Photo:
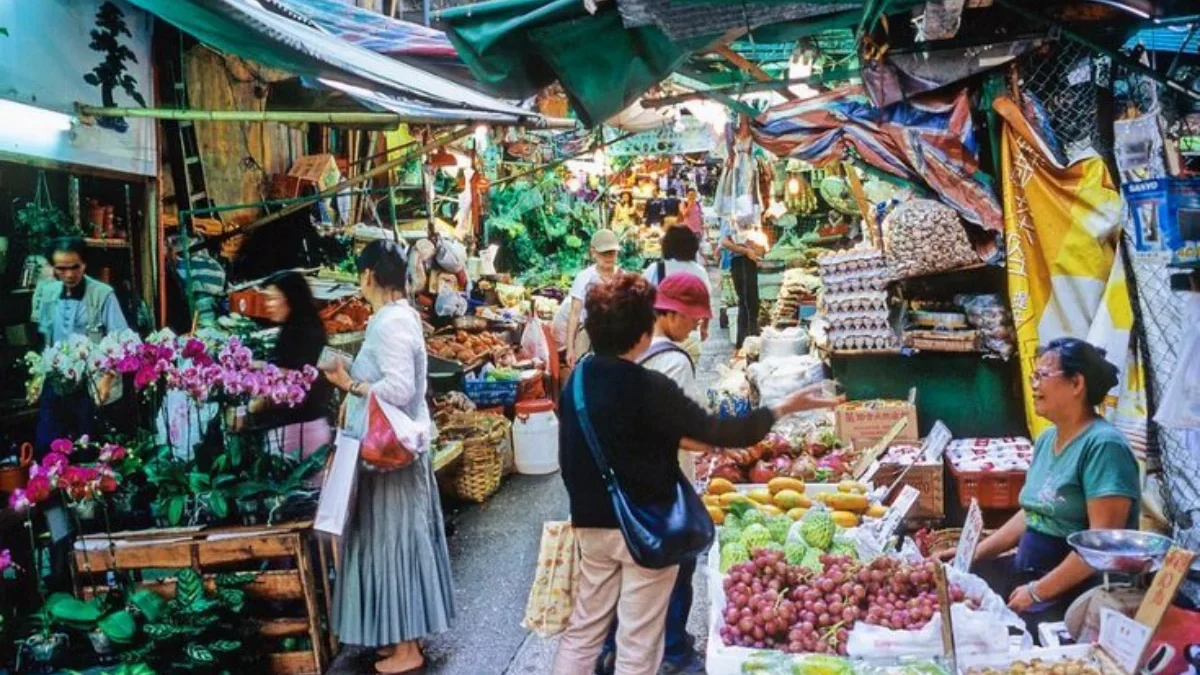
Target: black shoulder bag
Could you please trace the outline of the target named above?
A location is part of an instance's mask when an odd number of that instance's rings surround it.
[[[604,479],[617,521],[633,560],[640,566],[652,569],[663,569],[695,558],[710,546],[715,536],[715,527],[702,501],[678,467],[674,468],[675,496],[670,504],[645,506],[634,503],[626,494],[618,482],[615,473],[606,460],[588,414],[584,390],[584,377],[591,358],[587,357],[580,362],[573,376],[573,392],[576,412],[581,430],[594,460]]]

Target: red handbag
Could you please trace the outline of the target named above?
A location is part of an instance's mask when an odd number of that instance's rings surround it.
[[[368,395],[368,402],[366,431],[361,441],[360,458],[367,468],[381,472],[391,471],[409,466],[417,458],[418,452],[405,446],[397,437],[391,422],[374,395]]]

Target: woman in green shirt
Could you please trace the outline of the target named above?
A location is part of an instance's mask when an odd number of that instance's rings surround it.
[[[1008,599],[1009,608],[1022,615],[1031,629],[1039,622],[1060,620],[1072,601],[1093,584],[1094,571],[1066,544],[1066,536],[1085,529],[1138,529],[1140,499],[1139,469],[1130,447],[1120,432],[1097,414],[1096,408],[1118,381],[1117,368],[1105,359],[1105,351],[1081,340],[1062,337],[1042,349],[1031,377],[1036,412],[1055,425],[1036,440],[1033,458],[1020,499],[1021,511],[977,546],[974,571]],[[1015,547],[1016,555],[1006,555]]]

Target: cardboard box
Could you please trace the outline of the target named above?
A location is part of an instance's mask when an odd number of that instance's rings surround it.
[[[896,441],[918,442],[919,436],[915,404],[902,400],[849,401],[837,407],[835,414],[837,435],[845,442],[851,443],[858,447],[868,447],[873,445],[885,436],[900,419],[907,418],[908,423],[896,438]]]
[[[1133,219],[1135,249],[1141,252],[1166,251],[1172,254],[1171,264],[1184,265],[1193,264],[1200,261],[1200,179],[1163,178],[1126,184],[1121,188]]]
[[[945,518],[944,462],[921,462],[912,466],[896,486],[884,503],[890,505],[899,494],[904,485],[908,485],[921,492],[917,501],[907,516],[907,520],[939,520]],[[891,485],[904,469],[904,465],[883,463],[872,479],[876,487],[886,487]]]
[[[341,174],[334,156],[330,154],[302,155],[292,166],[287,175],[300,181],[315,184],[319,190],[324,190],[334,185],[339,181]]]

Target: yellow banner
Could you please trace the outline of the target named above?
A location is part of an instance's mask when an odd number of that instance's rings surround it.
[[[1122,369],[1121,385],[1104,405],[1108,418],[1129,432],[1128,424],[1144,426],[1144,407],[1141,403],[1142,382],[1136,362],[1129,357],[1132,314],[1123,266],[1116,255],[1122,216],[1122,201],[1101,158],[1091,156],[1067,166],[1060,165],[1015,102],[1001,97],[993,105],[1005,122],[1002,134],[1002,177],[1009,299],[1015,325],[1027,416],[1034,438],[1051,425],[1034,412],[1030,381],[1039,346],[1059,337],[1083,338],[1108,351],[1108,359]],[[1138,409],[1143,412],[1140,423],[1136,418]]]

